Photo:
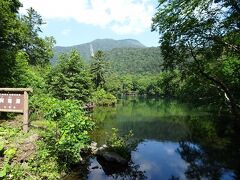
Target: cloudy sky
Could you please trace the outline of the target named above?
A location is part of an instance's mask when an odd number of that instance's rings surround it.
[[[156,11],[157,0],[20,0],[24,7],[19,11],[24,14],[28,8],[33,7],[43,18],[47,24],[42,27],[43,32],[43,36],[54,36],[57,41],[57,45],[66,46],[79,44],[89,42],[95,39],[107,38],[120,39],[124,39],[129,38],[138,40],[146,46],[158,46],[158,36],[157,32],[151,32],[151,19]]]

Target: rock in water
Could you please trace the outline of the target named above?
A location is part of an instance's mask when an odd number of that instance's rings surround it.
[[[126,165],[128,164],[128,160],[127,160],[118,154],[114,152],[103,151],[99,151],[97,154],[98,157],[107,162],[111,163],[115,163],[121,165]]]

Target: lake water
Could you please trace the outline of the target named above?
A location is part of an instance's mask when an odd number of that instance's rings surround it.
[[[112,128],[118,128],[121,135],[127,134],[131,129],[134,134],[133,139],[137,142],[135,147],[131,153],[131,161],[128,167],[123,169],[114,171],[109,168],[104,167],[98,162],[96,158],[90,158],[87,167],[87,174],[85,178],[92,180],[119,179],[132,179],[173,180],[178,179],[182,180],[189,179],[218,179],[227,180],[239,178],[239,170],[240,166],[239,155],[239,146],[233,147],[229,139],[218,137],[214,119],[206,110],[197,109],[174,101],[155,99],[148,99],[131,97],[127,99],[121,99],[116,107],[98,108],[93,111],[92,118],[97,122],[97,128],[92,136],[94,140],[100,145],[105,144],[107,139],[111,136]]]

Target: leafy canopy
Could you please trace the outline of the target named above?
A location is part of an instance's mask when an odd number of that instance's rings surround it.
[[[152,30],[155,30],[159,32],[162,52],[164,59],[164,67],[167,69],[173,69],[177,68],[185,77],[189,77],[194,74],[197,78],[208,80],[204,82],[207,86],[204,91],[209,93],[210,86],[214,86],[219,96],[215,100],[230,107],[231,111],[236,115],[239,108],[237,104],[240,98],[239,89],[239,77],[235,79],[233,74],[238,74],[234,66],[239,67],[240,61],[240,6],[239,1],[231,0],[224,1],[222,0],[182,0],[184,1],[174,0],[170,1],[166,0],[159,0],[158,11],[153,18]]]
[[[31,8],[28,11],[27,15],[20,17],[18,11],[22,4],[17,0],[1,0],[0,3],[0,79],[1,77],[0,87],[26,87],[31,80],[27,77],[29,65],[45,65],[49,63],[49,60],[52,56],[52,48],[55,41],[52,37],[41,38],[38,33],[41,32],[40,27],[43,23],[40,15],[36,11]]]

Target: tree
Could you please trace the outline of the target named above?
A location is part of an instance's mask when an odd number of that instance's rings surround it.
[[[24,28],[23,28],[25,36],[22,46],[22,47],[28,55],[29,57],[29,63],[33,65],[41,64],[42,65],[49,63],[50,58],[54,57],[53,56],[52,48],[55,43],[55,39],[52,37],[47,37],[44,39],[40,37],[39,37],[38,33],[42,33],[40,26],[41,26],[46,23],[44,23],[40,15],[32,8],[31,8],[27,10],[27,15],[25,15],[20,19],[22,20],[24,24]]]
[[[41,24],[41,17],[32,9],[29,10],[27,15],[21,18],[19,17],[18,10],[21,4],[18,0],[1,0],[0,3],[0,76],[1,80],[0,83],[0,87],[26,87],[30,82],[29,63],[34,65],[47,63],[52,55],[52,48],[55,41],[52,37],[47,37],[43,39],[38,36],[39,28]]]
[[[18,21],[17,16],[18,9],[21,5],[19,1],[15,0],[12,1],[2,0],[0,2],[0,77],[1,79],[0,83],[0,87],[12,86],[11,77],[15,64],[15,60],[17,53],[19,49],[18,47],[20,39],[20,31],[21,23]]]
[[[240,67],[240,5],[238,1],[234,0],[229,0],[225,1],[221,0],[182,0],[184,1],[174,0],[170,1],[166,0],[159,0],[158,11],[153,18],[152,30],[159,31],[160,37],[161,48],[164,59],[164,67],[167,69],[173,69],[177,68],[186,78],[193,74],[197,77],[205,80],[209,87],[214,86],[222,102],[224,102],[229,106],[232,113],[238,116],[239,110],[239,106],[237,103],[240,97],[239,80],[240,76],[233,81],[228,81],[234,77],[234,74],[239,74],[235,67]],[[230,71],[232,73],[226,73]]]
[[[1,50],[9,48],[14,48],[19,39],[19,33],[20,33],[19,29],[20,23],[17,18],[17,14],[18,10],[21,5],[21,3],[17,0],[8,1],[6,0],[1,0],[0,3],[0,46]]]
[[[120,78],[117,74],[111,73],[112,74],[107,77],[106,78],[106,82],[104,86],[104,89],[106,89],[106,91],[114,94],[115,95],[120,94],[122,90],[121,88],[122,86]]]
[[[104,86],[106,78],[105,76],[107,72],[107,62],[105,60],[105,56],[103,52],[101,51],[97,51],[94,56],[91,65],[91,72],[93,77],[92,79],[94,83],[96,88],[100,87],[101,89]]]
[[[133,89],[133,84],[132,75],[128,74],[127,74],[123,76],[122,76],[121,80],[122,86],[122,88],[121,88],[124,94],[125,92],[125,94],[131,92]]]
[[[76,100],[81,101],[87,102],[89,100],[92,89],[91,76],[79,54],[79,53],[75,50],[68,54],[64,54],[60,57],[60,61],[52,70],[49,74],[47,80],[49,87],[50,92],[56,97],[63,100],[68,99]]]

